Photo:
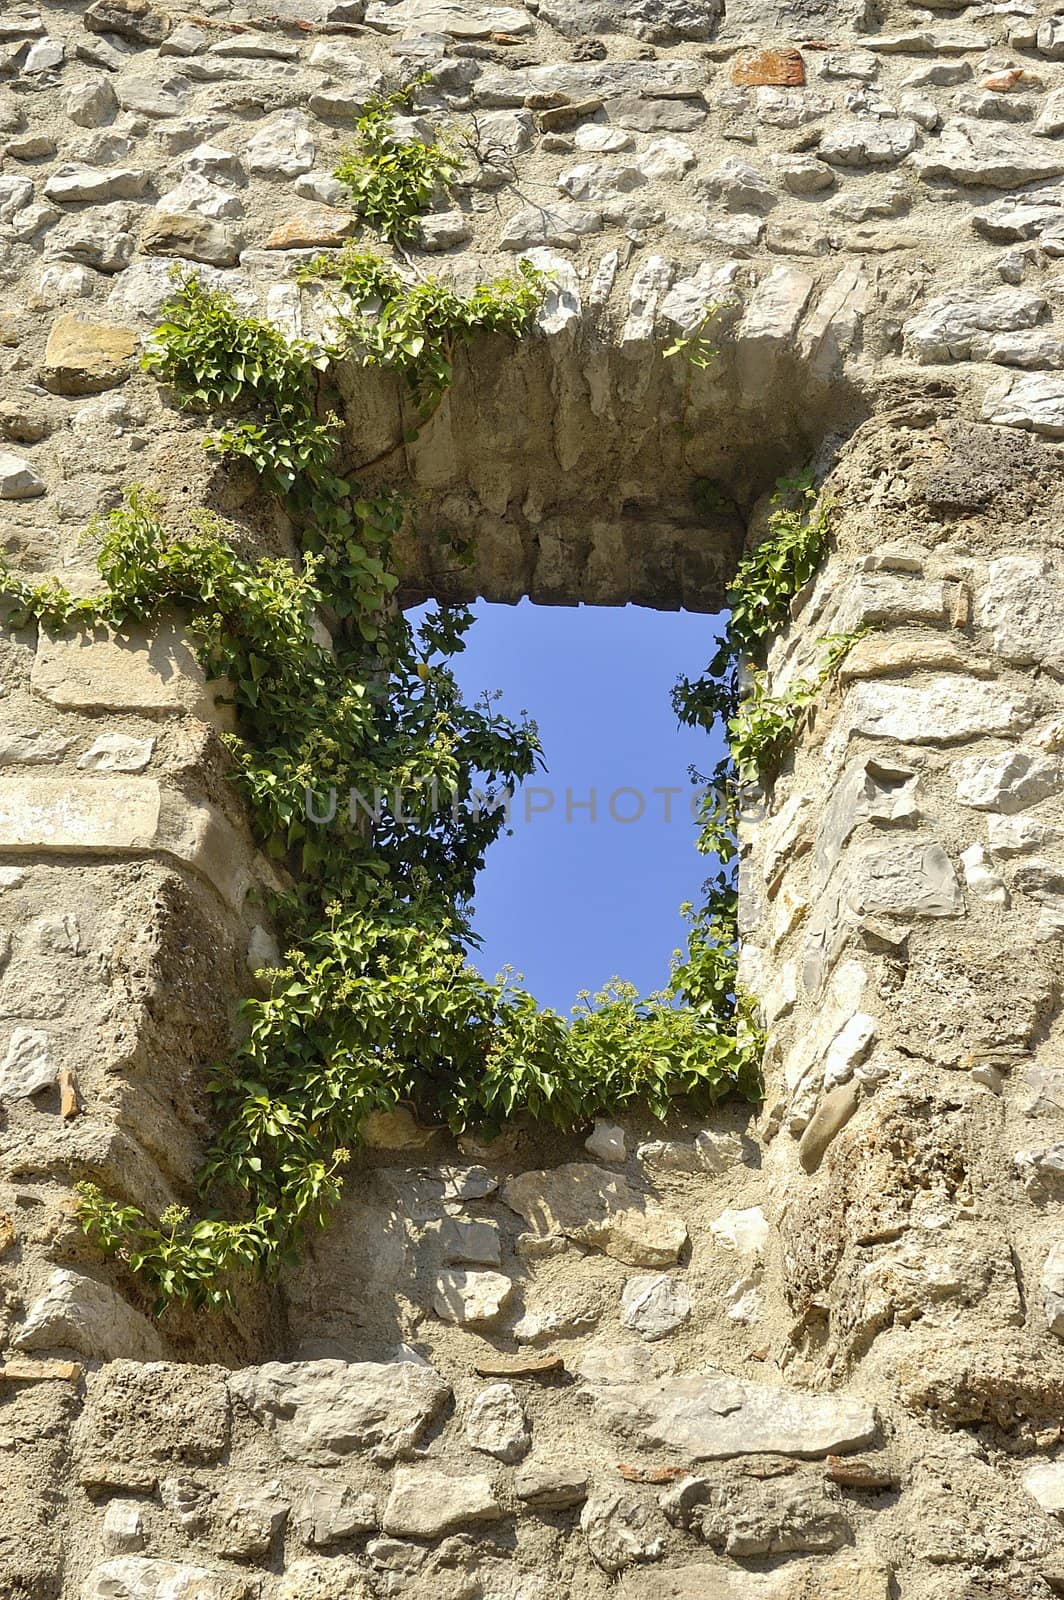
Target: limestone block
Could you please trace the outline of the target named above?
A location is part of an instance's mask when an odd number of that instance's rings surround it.
[[[142,1549],[145,1543],[143,1511],[138,1501],[115,1499],[108,1503],[102,1524],[102,1544],[109,1553],[127,1553]]]
[[[518,1498],[535,1509],[546,1510],[564,1510],[583,1503],[588,1495],[588,1480],[585,1472],[577,1467],[566,1466],[552,1467],[539,1462],[528,1461],[514,1476],[514,1490]]]
[[[802,1134],[799,1150],[799,1159],[804,1171],[811,1174],[817,1170],[829,1145],[840,1130],[853,1116],[859,1103],[860,1091],[857,1084],[849,1082],[837,1086],[825,1095]]]
[[[1038,1503],[1044,1511],[1059,1517],[1064,1513],[1064,1463],[1054,1462],[1031,1467],[1022,1478],[1023,1487]]]
[[[70,781],[55,777],[0,776],[0,849],[11,852],[115,854],[157,852],[176,857],[209,883],[231,904],[240,904],[251,881],[243,843],[224,817],[212,806],[192,803],[148,777],[81,777]]]
[[[1064,438],[1064,378],[1034,374],[1006,378],[1001,384],[992,386],[987,392],[981,415],[983,420],[998,425],[1022,428],[1050,438]]]
[[[919,135],[916,123],[908,117],[889,119],[856,116],[841,120],[829,129],[820,144],[818,154],[822,160],[845,167],[874,165],[878,166],[895,165],[916,148]]]
[[[59,1065],[52,1056],[49,1036],[40,1030],[18,1027],[12,1031],[4,1058],[0,1065],[0,1098],[28,1098],[52,1086],[58,1079]]]
[[[274,1593],[275,1600],[376,1600],[377,1589],[371,1587],[362,1563],[336,1556],[331,1556],[325,1559],[299,1559],[286,1563],[285,1571]]]
[[[1034,292],[1012,288],[992,291],[971,288],[955,290],[926,302],[919,312],[904,325],[903,333],[907,352],[922,364],[986,359],[993,341],[993,335],[1031,328],[1045,317],[1048,307],[1044,297]]]
[[[1064,153],[1047,142],[968,118],[957,117],[948,124],[940,136],[912,155],[910,163],[919,176],[925,179],[947,179],[958,185],[1009,189],[1040,179],[1052,178],[1064,172]]]
[[[18,1349],[70,1348],[85,1356],[110,1361],[126,1357],[146,1361],[158,1359],[163,1353],[163,1340],[151,1323],[108,1286],[71,1269],[57,1268],[52,1273],[45,1291],[31,1305],[27,1319],[12,1340]]]
[[[592,1133],[584,1142],[584,1147],[596,1160],[620,1164],[626,1160],[626,1143],[624,1129],[617,1124],[602,1118],[596,1118]]]
[[[487,1476],[456,1474],[419,1466],[400,1467],[396,1470],[390,1495],[384,1511],[382,1524],[385,1532],[394,1536],[424,1539],[436,1539],[470,1525],[480,1525],[501,1520],[505,1513]]]
[[[1064,597],[1054,566],[1043,558],[1024,555],[1008,555],[991,561],[987,570],[987,581],[979,596],[975,618],[981,626],[992,630],[994,650],[1006,660],[1018,664],[1045,663],[1064,658]]]
[[[311,1487],[296,1511],[294,1520],[297,1531],[306,1544],[315,1548],[323,1548],[372,1531],[378,1526],[376,1503],[370,1493],[357,1494],[347,1486],[324,1481]]]
[[[1064,762],[1058,757],[1020,748],[1012,748],[988,757],[970,757],[957,762],[953,766],[958,801],[967,806],[1012,815],[1058,792],[1064,778]]]
[[[233,1373],[230,1383],[231,1394],[273,1438],[283,1456],[308,1465],[331,1466],[357,1451],[370,1450],[380,1459],[389,1460],[414,1446],[451,1396],[450,1388],[429,1365],[414,1361],[387,1363],[347,1363],[336,1359],[287,1363],[275,1362]]]
[[[651,1449],[660,1448],[676,1452],[684,1460],[709,1460],[764,1453],[813,1458],[853,1450],[872,1443],[877,1429],[875,1413],[867,1404],[840,1396],[811,1395],[768,1385],[761,1386],[724,1375],[665,1377],[654,1383],[619,1383],[606,1386],[589,1385],[585,1391],[608,1423],[617,1431]]]
[[[70,396],[99,393],[123,383],[131,374],[131,363],[138,344],[138,337],[133,330],[84,320],[73,314],[63,314],[52,324],[47,341],[42,370],[42,381],[46,387],[56,393]]]
[[[154,748],[154,738],[139,739],[123,734],[114,733],[100,735],[77,761],[78,770],[133,772],[141,771],[150,763]]]
[[[132,1360],[114,1360],[87,1376],[85,1404],[73,1438],[77,1479],[85,1488],[96,1489],[131,1480],[154,1480],[160,1466],[168,1463],[180,1469],[214,1465],[226,1455],[230,1441],[230,1409],[224,1368]]]
[[[799,323],[814,286],[813,277],[798,268],[778,265],[756,287],[748,302],[736,334],[736,355],[741,379],[747,388],[757,391],[769,383],[774,366],[780,355],[792,345]]]
[[[1064,1245],[1059,1243],[1052,1246],[1043,1265],[1041,1282],[1043,1294],[1043,1303],[1047,1324],[1051,1332],[1064,1339]]]
[[[149,0],[95,0],[85,9],[82,19],[84,27],[96,34],[114,34],[133,43],[148,46],[159,46],[170,31],[172,24],[166,13],[152,5]]]
[[[433,1309],[442,1320],[460,1325],[493,1322],[501,1313],[513,1294],[513,1282],[503,1274],[487,1271],[468,1271],[460,1269],[450,1269],[439,1272],[436,1279],[433,1296]]]
[[[984,735],[1003,735],[1020,731],[1034,721],[1034,707],[1027,695],[955,674],[940,674],[919,687],[902,683],[862,681],[849,689],[830,740],[857,733],[909,743],[948,744]]]
[[[598,96],[604,99],[628,94],[667,99],[699,96],[707,80],[705,66],[693,61],[603,61],[589,63],[559,63],[484,75],[477,81],[476,96],[478,104],[491,107],[520,106],[532,95],[557,93],[575,101]]]
[[[440,33],[460,39],[483,39],[498,31],[516,36],[531,33],[534,25],[526,11],[506,6],[482,6],[458,3],[454,0],[390,0],[371,0],[366,13],[367,25],[389,33]]]
[[[511,1384],[500,1382],[487,1387],[475,1398],[466,1415],[465,1428],[466,1441],[472,1449],[488,1454],[507,1464],[514,1464],[527,1454],[531,1443],[531,1434],[528,1421],[518,1395]]]
[[[589,1551],[596,1563],[608,1573],[614,1574],[637,1562],[656,1561],[664,1551],[663,1525],[657,1509],[623,1490],[605,1490],[593,1494],[586,1502],[581,1513],[580,1523]]]
[[[243,242],[240,234],[200,214],[156,210],[148,219],[140,235],[139,248],[145,253],[204,263],[219,268],[234,267],[238,262]]]
[[[760,1206],[741,1209],[728,1208],[710,1223],[710,1230],[717,1243],[724,1248],[740,1255],[763,1253],[769,1234],[769,1226]]]
[[[618,1174],[610,1173],[591,1164],[571,1163],[549,1171],[530,1171],[506,1182],[501,1193],[505,1204],[522,1216],[537,1235],[563,1234],[578,1243],[595,1246],[613,1258],[633,1266],[664,1266],[674,1264],[688,1238],[685,1222],[633,1188]]]
[[[0,500],[22,500],[36,498],[44,494],[46,487],[44,480],[30,462],[22,457],[6,451],[0,451]]]
[[[639,1276],[627,1280],[622,1295],[621,1322],[648,1341],[660,1340],[689,1319],[691,1312],[691,1301],[686,1285],[680,1280],[662,1275]]]
[[[142,169],[117,166],[108,168],[79,164],[64,164],[54,171],[45,183],[44,190],[45,197],[60,203],[97,203],[110,200],[135,199],[144,194],[150,183],[149,173]]]
[[[89,1572],[83,1591],[84,1600],[249,1600],[258,1587],[258,1580],[231,1570],[224,1572],[172,1561],[134,1556],[122,1556],[101,1563]]]
[[[131,628],[120,634],[104,628],[57,634],[42,627],[31,677],[32,688],[41,697],[61,709],[163,712],[185,712],[226,730],[232,727],[231,710],[215,705],[215,693],[224,693],[224,685],[210,685],[181,628],[163,621],[150,629]]]
[[[712,1481],[691,1476],[663,1497],[663,1509],[671,1522],[689,1531],[697,1530],[708,1544],[737,1560],[804,1553],[828,1554],[853,1541],[853,1528],[842,1506],[827,1499],[821,1489],[791,1482],[726,1481],[718,1493]]]
[[[493,1267],[499,1267],[501,1260],[501,1238],[498,1226],[493,1222],[446,1217],[426,1227],[426,1236],[438,1243],[444,1257],[448,1262]]]
[[[933,842],[900,840],[895,844],[881,848],[867,848],[849,857],[847,868],[848,903],[859,916],[891,915],[925,917],[951,917],[964,913],[963,894],[953,865],[941,846]]]
[[[720,1174],[741,1163],[745,1157],[741,1136],[734,1133],[723,1134],[705,1128],[691,1140],[654,1140],[639,1145],[636,1153],[639,1160],[652,1167],[667,1171]]]

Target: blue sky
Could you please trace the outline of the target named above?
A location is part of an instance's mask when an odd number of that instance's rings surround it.
[[[680,902],[697,899],[708,866],[694,848],[696,833],[690,814],[690,764],[708,772],[719,756],[719,746],[699,731],[679,728],[668,695],[679,674],[698,675],[713,652],[717,618],[636,608],[542,607],[525,600],[515,607],[478,603],[466,650],[452,663],[468,700],[489,689],[504,692],[499,706],[513,716],[526,709],[538,722],[548,771],[529,781],[513,812],[513,833],[493,846],[479,882],[474,921],[484,945],[474,959],[489,977],[506,965],[516,968],[540,1002],[568,1012],[581,988],[595,989],[616,974],[649,992],[667,978],[670,954],[685,936]],[[596,790],[596,820],[585,804]],[[678,789],[670,798],[653,790]]]

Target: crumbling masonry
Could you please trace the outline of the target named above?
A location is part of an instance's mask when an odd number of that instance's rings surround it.
[[[413,264],[469,282],[524,253],[553,276],[537,333],[519,348],[475,345],[437,418],[388,465],[422,493],[420,541],[401,553],[407,595],[715,608],[778,473],[814,461],[833,503],[834,551],[769,658],[776,687],[808,671],[823,634],[865,627],[742,847],[742,969],[770,1030],[764,1110],[725,1109],[704,1124],[599,1126],[586,1149],[522,1128],[482,1150],[396,1117],[379,1120],[351,1175],[342,1212],[278,1289],[247,1288],[236,1313],[152,1319],[134,1278],[100,1261],[77,1227],[71,1186],[83,1177],[154,1211],[186,1198],[208,1134],[205,1083],[272,941],[260,892],[271,881],[225,780],[224,713],[177,627],[118,637],[7,630],[0,644],[0,1595],[5,1600],[606,1600],[1033,1600],[1064,1592],[1064,1065],[1060,995],[1064,954],[1064,361],[1064,20],[1039,0],[919,8],[895,0],[568,0],[491,7],[478,0],[8,1],[0,13],[0,502],[9,562],[84,589],[97,581],[84,526],[134,482],[159,491],[172,521],[205,504],[235,520],[250,551],[288,551],[291,533],[248,476],[225,468],[137,362],[179,261],[294,333],[316,331],[319,302],[293,275],[306,254],[349,237],[355,222],[331,173],[341,137],[375,88],[430,70],[420,114],[471,139],[456,201],[426,218]],[[360,373],[346,419],[352,468],[403,436],[399,388]],[[717,355],[705,372],[661,353],[714,305]],[[690,485],[702,476],[737,510],[699,516]]]

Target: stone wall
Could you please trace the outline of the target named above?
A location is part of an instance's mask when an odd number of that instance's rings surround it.
[[[1064,927],[1064,588],[1062,584],[1064,381],[1056,262],[1064,242],[1064,21],[1031,0],[1013,6],[566,0],[497,8],[460,0],[52,2],[0,12],[0,519],[8,562],[85,589],[97,581],[84,526],[135,481],[159,492],[173,521],[206,504],[233,519],[249,551],[291,551],[285,519],[200,447],[201,429],[138,371],[137,358],[182,261],[295,334],[319,330],[323,308],[293,269],[354,229],[331,170],[349,122],[376,87],[431,69],[417,117],[466,141],[458,196],[427,219],[409,266],[470,282],[527,254],[553,275],[538,334],[517,352],[484,341],[461,355],[453,393],[415,445],[403,445],[403,398],[384,378],[345,374],[349,463],[420,492],[422,537],[401,553],[406,594],[715,608],[777,473],[815,459],[833,501],[834,551],[770,658],[778,686],[808,670],[826,633],[868,626],[743,843],[743,970],[771,1032],[764,1112],[725,1108],[708,1123],[602,1125],[571,1144],[519,1127],[484,1149],[395,1117],[375,1121],[336,1220],[275,1294],[249,1288],[235,1313],[153,1320],[134,1279],[89,1251],[74,1220],[70,1184],[83,1176],[154,1210],[186,1199],[207,1137],[205,1082],[272,942],[262,896],[273,880],[226,785],[225,712],[176,628],[93,638],[8,629],[0,645],[0,1483],[2,1600],[562,1600],[1034,1600],[1064,1591],[1064,1271],[1059,998]],[[661,352],[712,306],[717,354],[704,373]],[[722,508],[709,525],[690,498],[696,476],[716,484]]]

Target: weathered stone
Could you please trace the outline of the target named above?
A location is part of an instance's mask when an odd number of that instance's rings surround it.
[[[587,1474],[577,1467],[552,1467],[528,1461],[514,1476],[514,1492],[520,1500],[537,1510],[557,1511],[568,1509],[583,1503],[587,1499],[588,1485]]]
[[[154,739],[137,739],[123,734],[110,734],[100,736],[78,761],[77,765],[81,770],[134,772],[143,770],[150,762],[154,746]]]
[[[718,1375],[663,1378],[654,1384],[624,1383],[588,1386],[587,1392],[615,1429],[651,1448],[664,1448],[690,1460],[708,1460],[763,1453],[810,1457],[849,1451],[871,1443],[876,1433],[876,1416],[868,1405],[845,1397],[816,1396]]]
[[[487,106],[523,105],[531,96],[561,94],[572,100],[582,100],[597,96],[605,100],[634,95],[667,99],[699,96],[706,80],[704,69],[698,63],[685,61],[602,61],[592,63],[552,64],[498,74],[485,74],[476,85],[477,103]]]
[[[492,1322],[499,1316],[512,1296],[513,1285],[510,1279],[499,1273],[487,1271],[468,1271],[453,1269],[440,1272],[436,1278],[433,1296],[433,1309],[442,1320],[460,1325]]]
[[[777,266],[759,283],[748,301],[736,334],[737,360],[743,382],[755,389],[768,384],[782,354],[792,347],[797,328],[814,286],[813,278],[804,271],[786,266]]]
[[[1019,664],[1063,660],[1064,598],[1053,566],[1043,558],[1018,554],[1002,556],[990,562],[987,571],[987,582],[980,594],[976,610],[977,622],[992,631],[995,651],[1005,659]]]
[[[465,1428],[466,1441],[472,1449],[488,1454],[507,1464],[514,1464],[527,1454],[532,1440],[529,1425],[517,1393],[509,1383],[497,1383],[482,1391],[472,1403],[466,1415]]]
[[[616,1573],[637,1562],[655,1561],[663,1554],[664,1544],[660,1530],[661,1525],[656,1509],[624,1491],[595,1492],[584,1504],[580,1520],[590,1553],[597,1564],[607,1572]]]
[[[85,128],[99,128],[112,121],[118,109],[117,97],[109,80],[100,74],[86,79],[68,89],[64,97],[64,113],[71,122]]]
[[[525,250],[531,247],[549,246],[564,249],[576,249],[583,236],[602,231],[603,219],[601,211],[573,204],[559,207],[525,206],[506,221],[500,240],[500,248],[508,250]]]
[[[143,195],[149,186],[149,174],[141,169],[121,167],[105,168],[82,164],[65,164],[57,168],[46,181],[43,191],[46,197],[61,204],[98,203],[102,201],[135,199]]]
[[[238,234],[200,214],[194,213],[177,214],[157,209],[149,218],[140,236],[139,247],[144,253],[165,256],[172,256],[221,268],[234,266],[239,259],[242,241]]]
[[[84,320],[72,314],[65,314],[54,322],[49,333],[42,370],[42,382],[53,392],[65,395],[95,394],[114,387],[128,379],[139,339],[133,330]]]
[[[817,1170],[830,1143],[852,1117],[859,1103],[860,1091],[857,1084],[848,1082],[838,1085],[826,1094],[803,1132],[799,1148],[799,1159],[804,1171],[811,1174]]]
[[[352,236],[358,229],[358,218],[350,212],[327,206],[307,206],[278,225],[265,239],[264,248],[268,250],[281,250],[336,246]]]
[[[964,909],[963,895],[952,863],[941,846],[933,842],[899,840],[896,844],[883,848],[866,848],[850,858],[847,870],[849,885],[848,902],[859,915],[886,915],[929,917],[949,917],[961,915]]]
[[[387,1363],[347,1363],[336,1359],[287,1363],[276,1362],[235,1372],[231,1380],[231,1393],[275,1439],[279,1449],[288,1459],[315,1466],[331,1466],[356,1451],[371,1450],[379,1459],[391,1459],[414,1446],[450,1397],[450,1388],[430,1366],[414,1361]]]
[[[908,351],[921,363],[986,359],[992,344],[992,335],[1032,327],[1046,315],[1047,303],[1043,296],[1016,288],[988,292],[983,288],[951,291],[926,303],[917,315],[907,322],[903,331]]]
[[[987,818],[988,843],[994,855],[1005,858],[1024,854],[1048,847],[1060,838],[1059,832],[1038,818],[1030,816],[1012,816],[992,815]]]
[[[751,87],[764,86],[801,87],[805,82],[805,72],[803,59],[799,51],[791,49],[766,49],[740,55],[733,63],[731,73],[732,82],[739,86]]]
[[[602,1118],[596,1118],[592,1134],[584,1142],[584,1147],[596,1160],[619,1164],[626,1160],[626,1138],[624,1129],[617,1124]]]
[[[1020,748],[1013,748],[988,757],[969,757],[955,763],[953,770],[956,778],[958,800],[973,808],[1013,814],[1059,791],[1064,773],[1064,764],[1059,758]]]
[[[70,1348],[85,1356],[110,1361],[125,1357],[145,1361],[157,1360],[163,1353],[163,1341],[153,1325],[110,1287],[71,1269],[55,1268],[42,1295],[33,1301],[24,1323],[12,1340],[17,1348],[26,1350]]]
[[[691,1301],[686,1287],[682,1281],[660,1275],[632,1277],[626,1281],[622,1296],[622,1322],[649,1341],[662,1339],[688,1319],[691,1313]]]
[[[183,632],[172,624],[154,623],[150,632],[137,628],[121,634],[96,630],[91,633],[51,633],[42,627],[31,676],[33,691],[57,708],[72,710],[108,709],[116,711],[183,711],[209,721],[218,721],[220,715],[212,690]]]
[[[485,1221],[471,1221],[450,1217],[446,1217],[426,1228],[426,1236],[437,1242],[446,1260],[450,1262],[497,1267],[501,1260],[501,1238],[497,1224]]]
[[[902,683],[858,683],[846,696],[836,729],[909,743],[949,744],[982,735],[1003,735],[1019,732],[1034,719],[1030,700],[1024,695],[995,685],[978,682],[960,675],[940,674],[918,687]]]
[[[636,1266],[666,1266],[675,1262],[688,1237],[684,1222],[632,1188],[623,1177],[589,1164],[571,1163],[550,1171],[531,1171],[508,1181],[501,1192],[505,1204],[522,1216],[538,1236],[561,1233],[579,1243],[596,1246],[615,1259]]]
[[[377,1527],[376,1504],[369,1493],[356,1494],[346,1485],[323,1482],[310,1489],[296,1511],[294,1519],[296,1528],[305,1543],[314,1548],[325,1548],[372,1531]]]
[[[740,1255],[763,1253],[769,1234],[769,1227],[761,1207],[752,1207],[739,1210],[728,1208],[710,1223],[710,1231],[718,1244]]]
[[[201,173],[187,172],[177,186],[161,195],[157,207],[158,216],[183,216],[196,214],[209,219],[238,219],[244,217],[245,207],[239,195],[226,185],[215,183]]]
[[[245,147],[244,160],[249,172],[266,177],[292,178],[310,172],[314,166],[317,154],[317,145],[308,118],[299,110],[287,110],[256,130]]]
[[[743,1161],[744,1151],[741,1136],[733,1133],[726,1134],[707,1129],[699,1132],[692,1141],[680,1140],[655,1140],[640,1145],[636,1152],[638,1159],[653,1167],[668,1171],[722,1173]]]
[[[77,1480],[92,1492],[128,1483],[133,1476],[152,1482],[163,1463],[180,1468],[214,1465],[224,1458],[230,1445],[230,1411],[225,1369],[129,1359],[111,1361],[86,1377],[86,1401],[73,1439]]]
[[[1023,1487],[1046,1512],[1057,1517],[1064,1515],[1064,1463],[1054,1462],[1031,1467],[1022,1478]]]
[[[191,87],[187,78],[177,75],[164,79],[151,75],[139,76],[124,76],[119,80],[116,91],[120,106],[126,111],[154,119],[177,117],[183,114],[188,102]]]
[[[988,128],[978,121],[959,117],[950,122],[939,137],[911,156],[911,164],[922,179],[929,180],[945,179],[960,185],[1014,189],[1034,180],[1056,177],[1064,171],[1064,153],[1042,140],[1027,137],[996,127]]]
[[[84,1589],[85,1600],[250,1600],[255,1581],[243,1574],[165,1560],[133,1556],[122,1556],[100,1563],[89,1572]]]
[[[108,1503],[102,1525],[102,1542],[106,1551],[112,1554],[134,1552],[143,1548],[145,1540],[143,1510],[138,1502],[115,1499]]]
[[[487,1476],[463,1476],[422,1466],[400,1467],[396,1469],[390,1495],[384,1511],[382,1525],[386,1534],[421,1539],[436,1539],[470,1525],[483,1525],[501,1520],[506,1515]]]
[[[35,498],[47,492],[44,481],[28,460],[9,452],[0,451],[0,500],[21,500]]]
[[[147,0],[95,0],[82,14],[83,25],[92,32],[102,34],[113,34],[140,45],[157,46],[164,41],[171,28],[170,18]]]
[[[447,250],[468,242],[473,236],[473,227],[461,211],[453,211],[431,213],[422,218],[419,228],[419,238],[422,249],[432,252]]]
[[[438,33],[461,39],[484,39],[496,33],[518,36],[532,32],[533,22],[526,12],[507,6],[460,5],[457,0],[370,0],[366,13],[366,24],[388,33]]]
[[[879,166],[896,164],[916,148],[918,140],[917,124],[909,118],[890,119],[854,117],[842,121],[830,128],[818,147],[819,158],[834,165],[849,167],[871,165]]]
[[[0,1065],[0,1099],[29,1098],[54,1085],[58,1080],[59,1066],[52,1055],[51,1042],[47,1034],[39,1030],[17,1026],[11,1033],[4,1058]]]
[[[1058,1243],[1053,1245],[1047,1255],[1042,1268],[1041,1281],[1044,1311],[1049,1330],[1060,1338],[1064,1339],[1064,1245]]]
[[[717,1493],[709,1481],[690,1476],[663,1497],[663,1509],[671,1522],[689,1531],[696,1529],[707,1543],[736,1560],[803,1553],[826,1555],[853,1541],[853,1527],[839,1505],[827,1499],[822,1490],[781,1481],[728,1483]]]
[[[1002,384],[988,390],[981,413],[983,420],[1001,426],[1023,428],[1050,438],[1064,438],[1064,378],[1033,374],[1007,378]]]

